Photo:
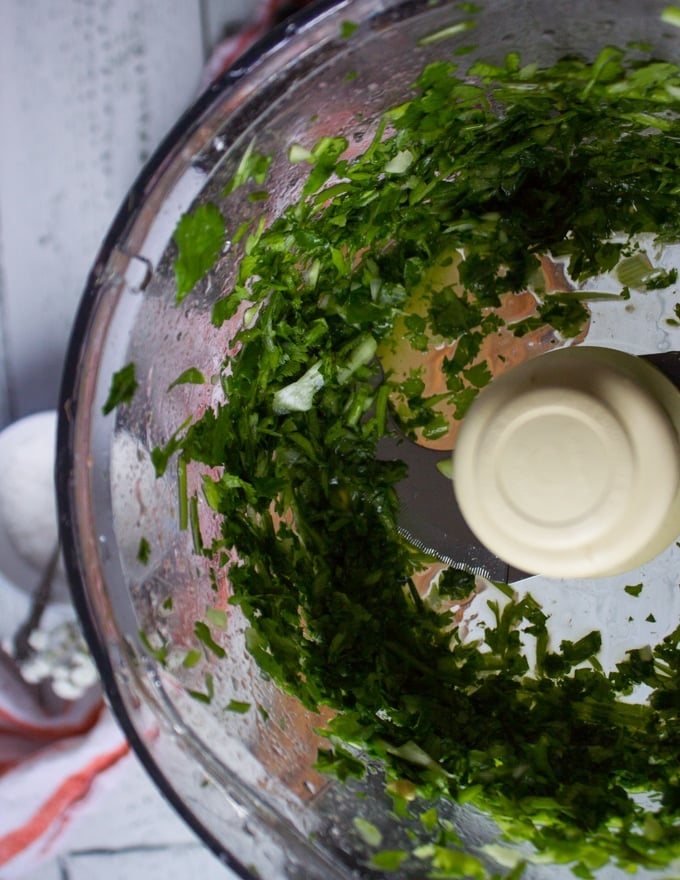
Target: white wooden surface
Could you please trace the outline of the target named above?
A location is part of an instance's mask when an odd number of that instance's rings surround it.
[[[195,94],[207,52],[224,31],[232,29],[252,11],[254,0],[0,0],[0,428],[25,414],[56,407],[63,360],[75,311],[100,241],[141,165]],[[64,850],[30,875],[29,880],[136,880],[167,880],[199,874],[203,880],[222,880],[231,876],[166,804],[133,757],[121,768],[117,785],[98,808],[69,830],[63,842]],[[7,615],[9,604],[0,593],[0,614]]]
[[[55,406],[63,358],[74,313],[100,240],[143,162],[196,93],[207,48],[227,28],[242,20],[254,3],[248,0],[25,0],[1,0],[0,5],[0,315],[2,331],[0,342],[0,425],[33,411]]]
[[[199,877],[203,880],[231,880],[235,876],[217,860],[162,798],[148,780],[145,772],[135,758],[130,758],[120,770],[109,795],[89,812],[82,816],[60,841],[60,852],[31,873],[24,876],[26,880],[143,880],[184,880],[188,877]]]

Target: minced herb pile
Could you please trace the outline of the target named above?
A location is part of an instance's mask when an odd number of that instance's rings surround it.
[[[588,318],[586,281],[605,272],[622,280],[619,296],[674,283],[675,273],[654,268],[639,242],[680,240],[680,72],[674,64],[644,60],[639,46],[631,56],[607,47],[592,64],[570,57],[545,70],[509,54],[503,67],[476,62],[465,72],[446,60],[426,67],[415,86],[414,98],[388,112],[365,153],[348,161],[343,137],[323,137],[312,150],[291,144],[290,161],[310,163],[302,197],[273,222],[237,231],[244,249],[236,287],[214,305],[213,322],[219,326],[247,304],[251,319],[236,336],[241,348],[221,375],[226,403],[205,413],[153,455],[160,473],[177,452],[181,468],[191,461],[219,469],[220,478],[204,477],[203,498],[222,518],[222,536],[208,547],[194,529],[196,550],[226,566],[234,550],[240,562],[229,567],[232,599],[249,620],[248,647],[263,672],[312,710],[325,705],[335,710],[317,766],[344,779],[365,773],[365,759],[382,761],[397,813],[422,810],[430,841],[411,852],[376,851],[372,866],[392,869],[414,861],[435,877],[487,877],[483,859],[461,852],[455,833],[426,806],[441,797],[475,804],[495,819],[507,841],[531,843],[542,860],[569,863],[580,878],[611,861],[625,868],[670,866],[680,855],[680,628],[653,649],[637,645],[612,673],[598,664],[599,633],[552,645],[539,597],[516,598],[508,587],[499,586],[495,626],[487,627],[480,643],[462,639],[455,611],[476,585],[471,575],[447,569],[429,593],[420,595],[412,578],[431,561],[399,535],[396,485],[406,471],[402,461],[376,459],[376,445],[389,429],[396,394],[402,430],[436,437],[445,427],[418,371],[397,380],[382,370],[376,354],[393,344],[397,319],[409,345],[419,351],[442,339],[456,345],[443,362],[448,398],[459,416],[491,375],[477,359],[483,339],[501,329],[501,297],[532,289],[537,298],[536,316],[508,329],[519,335],[546,324],[567,340],[578,335]],[[214,259],[227,230],[230,186],[221,203],[185,216],[176,239],[179,292]],[[432,266],[449,260],[457,253],[457,282],[425,290],[426,308],[409,312],[409,302]],[[265,200],[268,160],[251,147],[240,164],[237,181]],[[575,289],[547,290],[541,272],[541,258],[562,262]],[[517,878],[524,864],[509,845],[493,851]],[[641,683],[652,691],[644,705],[624,700]],[[530,668],[521,643],[529,637],[535,644],[537,662]],[[364,836],[379,842],[380,835],[365,822]],[[199,226],[208,229],[209,241],[201,245]]]

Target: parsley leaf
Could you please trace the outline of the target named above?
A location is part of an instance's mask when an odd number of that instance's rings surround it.
[[[222,252],[225,243],[226,231],[225,221],[218,207],[212,203],[207,203],[196,208],[194,213],[186,213],[180,220],[173,235],[178,252],[174,265],[176,284],[176,300],[178,304],[192,291],[195,286],[212,268]]]
[[[144,536],[140,540],[137,553],[137,559],[141,564],[146,565],[148,564],[150,558],[150,554],[151,550],[149,542]]]
[[[238,701],[232,698],[225,707],[225,711],[232,712],[238,714],[245,714],[250,710],[251,706],[250,702],[244,701]]]
[[[198,638],[209,651],[219,658],[223,658],[227,655],[225,649],[215,641],[209,627],[202,621],[196,621],[194,625],[194,635]]]
[[[358,25],[354,22],[349,20],[345,20],[341,23],[340,34],[341,38],[346,39],[350,38],[354,34],[358,28]]]
[[[102,414],[107,415],[111,412],[118,406],[124,403],[131,403],[138,386],[135,364],[129,363],[118,371],[113,375],[111,384],[107,399],[102,408]]]
[[[223,195],[226,196],[253,180],[258,186],[262,186],[266,179],[268,171],[272,161],[272,157],[259,153],[255,150],[255,142],[253,139],[246,149],[233,176],[223,191]]]
[[[169,391],[178,386],[184,384],[204,384],[206,380],[202,373],[197,369],[193,367],[190,367],[182,373],[169,385],[167,390]]]

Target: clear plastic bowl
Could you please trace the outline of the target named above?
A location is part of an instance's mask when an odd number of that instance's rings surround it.
[[[670,61],[680,56],[678,33],[659,18],[665,2],[624,0],[482,0],[474,34],[455,26],[446,40],[422,39],[470,18],[466,3],[424,0],[347,0],[317,3],[251,51],[183,116],[136,182],[112,226],[94,266],[76,320],[64,378],[60,412],[57,476],[62,540],[75,603],[112,706],[133,747],[161,791],[221,859],[242,877],[343,879],[376,874],[364,867],[371,852],[353,820],[365,817],[382,830],[384,848],[398,848],[405,834],[381,788],[379,767],[362,782],[336,783],[314,771],[320,721],[260,675],[244,645],[244,622],[234,609],[223,637],[228,660],[211,666],[216,697],[211,705],[190,698],[186,689],[202,687],[207,659],[187,670],[178,660],[193,644],[193,626],[218,594],[224,601],[229,584],[211,579],[206,560],[193,556],[191,535],[178,527],[176,478],[171,469],[156,481],[150,455],[187,417],[218,400],[219,385],[185,385],[166,391],[182,370],[195,366],[208,376],[218,372],[232,327],[214,328],[210,320],[212,303],[233,279],[237,262],[228,260],[176,308],[171,237],[183,212],[219,194],[253,136],[260,152],[273,155],[266,211],[276,213],[298,197],[303,169],[286,161],[290,142],[312,146],[322,134],[344,134],[357,149],[369,141],[382,111],[403,101],[424,65],[471,44],[486,61],[500,60],[512,49],[527,59],[548,64],[570,52],[592,59],[605,44],[649,43]],[[616,345],[636,354],[662,347],[657,311],[651,309],[623,327]],[[102,412],[114,371],[134,360],[140,385],[131,405],[105,417]],[[474,850],[497,836],[492,822],[472,809],[450,806],[450,815],[467,847]],[[650,573],[672,593],[677,583],[677,551],[670,552]],[[586,586],[569,593],[574,621],[598,613]],[[257,701],[277,723],[265,724],[257,712],[241,714],[222,711],[229,699]],[[244,197],[235,206],[230,231],[264,209]],[[139,637],[144,632],[152,646],[171,645],[166,665],[158,663]],[[532,866],[526,877],[571,876],[567,868]],[[137,558],[141,537],[148,538],[152,555],[145,566]],[[661,599],[671,621],[677,618],[677,601]],[[358,25],[350,40],[342,35],[344,22]],[[396,876],[418,876],[418,869],[404,868]],[[600,323],[603,339],[611,329]]]

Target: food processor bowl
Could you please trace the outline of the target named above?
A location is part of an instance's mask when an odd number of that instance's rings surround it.
[[[593,60],[604,46],[646,45],[661,58],[680,61],[680,34],[661,17],[666,4],[655,0],[481,0],[475,4],[430,0],[322,0],[273,32],[208,89],[170,132],[130,191],[97,256],[76,319],[65,370],[60,409],[57,474],[61,537],[75,604],[110,703],[134,749],[162,793],[223,862],[244,878],[314,878],[464,876],[466,872],[430,874],[431,864],[413,858],[398,865],[374,859],[376,833],[382,851],[396,852],[414,844],[423,823],[395,815],[393,801],[385,794],[380,762],[371,763],[366,777],[340,782],[315,768],[327,714],[312,712],[281,691],[251,657],[247,622],[239,608],[229,605],[230,578],[195,551],[194,524],[206,539],[219,533],[219,517],[205,502],[182,512],[176,467],[157,475],[157,453],[187,420],[222,401],[221,377],[236,328],[254,317],[243,308],[218,328],[211,321],[212,306],[234,284],[247,241],[238,234],[245,224],[269,223],[299,198],[309,165],[288,161],[292,143],[311,151],[322,136],[345,136],[350,156],[368,148],[383,113],[408,99],[424,66],[439,59],[501,63],[510,50],[529,62],[550,65],[567,54]],[[246,187],[230,195],[226,250],[215,267],[179,305],[176,301],[174,233],[184,213],[218,199],[250,146],[271,160],[263,202]],[[612,320],[603,310],[592,322],[590,341],[641,355],[672,347],[672,329],[660,319],[662,292],[653,292],[634,314],[624,311]],[[462,851],[478,854],[491,875],[511,868],[494,866],[489,847],[501,833],[491,819],[474,807],[449,803],[439,814],[460,837]],[[582,623],[601,612],[591,584],[550,583],[555,611]],[[646,571],[660,585],[658,602],[668,624],[677,623],[677,549],[673,547]],[[133,361],[137,388],[130,402],[104,414],[113,376]],[[524,877],[570,877],[569,866],[529,864]],[[179,376],[194,369],[209,381],[175,383]],[[601,626],[616,630],[614,599]],[[210,645],[201,640],[196,621],[208,621]],[[183,473],[191,495],[201,474]],[[600,876],[624,876],[610,864]]]

